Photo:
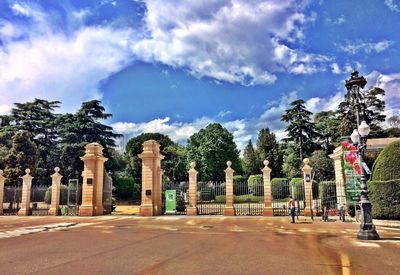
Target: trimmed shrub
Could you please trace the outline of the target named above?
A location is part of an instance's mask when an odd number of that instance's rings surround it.
[[[128,177],[124,177],[122,178],[116,178],[116,179],[113,183],[113,184],[115,188],[115,196],[120,199],[133,199],[135,200],[140,199],[140,191],[139,184],[134,183],[134,182],[133,178]]]
[[[368,181],[368,187],[370,191],[370,199],[373,206],[372,211],[372,217],[379,219],[400,219],[400,178],[395,180],[385,181]]]
[[[246,178],[244,176],[240,175],[235,175],[233,178],[233,182],[235,183],[239,183],[246,182]]]
[[[372,181],[385,181],[395,179],[400,179],[400,141],[395,141],[386,146],[382,152],[380,153],[373,166]]]
[[[259,175],[251,175],[248,179],[248,187],[250,192],[256,196],[262,196],[264,192],[263,183],[263,175],[261,174],[257,174]]]
[[[304,189],[303,178],[292,178],[290,182],[290,187],[291,187],[293,191],[293,195],[296,200],[304,200]]]
[[[282,199],[287,198],[290,196],[289,181],[287,178],[273,178],[271,181],[271,189],[272,197],[275,199]]]

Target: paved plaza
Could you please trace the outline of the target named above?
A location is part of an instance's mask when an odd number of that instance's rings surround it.
[[[378,231],[383,240],[378,241],[359,241],[355,238],[359,226],[354,222],[343,222],[336,221],[324,222],[317,220],[311,223],[310,219],[300,218],[296,224],[290,224],[287,218],[201,216],[197,217],[175,216],[154,217],[114,216],[93,217],[0,217],[0,274],[242,274],[400,274],[400,228],[378,226]]]

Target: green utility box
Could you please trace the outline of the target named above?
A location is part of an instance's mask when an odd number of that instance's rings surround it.
[[[176,212],[176,190],[166,190],[165,193],[165,202],[166,214],[175,214]]]

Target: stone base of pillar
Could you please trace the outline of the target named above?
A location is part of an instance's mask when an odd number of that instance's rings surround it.
[[[20,216],[27,216],[31,215],[31,213],[30,209],[22,208],[18,211],[17,215]]]
[[[273,216],[273,209],[270,207],[264,207],[263,212],[263,216]]]
[[[79,209],[79,215],[82,216],[94,216],[94,210],[93,206],[80,206]]]
[[[197,207],[189,207],[187,210],[187,215],[196,215],[198,214],[198,210]]]
[[[3,215],[3,209],[0,209],[0,215]]]
[[[51,216],[56,216],[60,214],[60,210],[55,208],[50,208],[48,212],[48,215]]]
[[[234,207],[225,207],[224,210],[224,216],[235,216],[235,211]]]
[[[141,205],[139,209],[139,215],[142,216],[153,216],[153,206],[151,205]]]
[[[304,210],[304,216],[308,216],[306,217],[311,216],[311,209],[308,208]]]
[[[101,207],[94,207],[94,215],[96,216],[100,215],[104,215],[104,209],[101,205]]]

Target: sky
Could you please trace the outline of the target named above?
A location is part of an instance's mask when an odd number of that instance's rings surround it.
[[[144,132],[158,132],[169,135],[174,141],[184,144],[191,135],[213,122],[218,122],[231,131],[239,149],[243,149],[251,138],[255,143],[259,129],[267,127],[280,139],[285,137],[285,124],[279,120],[283,112],[289,108],[290,102],[299,98],[305,100],[307,108],[313,112],[336,109],[345,94],[344,81],[355,67],[368,81],[366,88],[379,87],[385,89],[386,115],[400,115],[400,0],[319,0],[311,1],[279,0],[189,0],[185,1],[167,0],[40,0],[32,1],[0,0],[0,115],[9,113],[15,102],[27,102],[37,98],[62,101],[59,113],[75,112],[85,100],[99,99],[113,117],[105,122],[128,138]]]

